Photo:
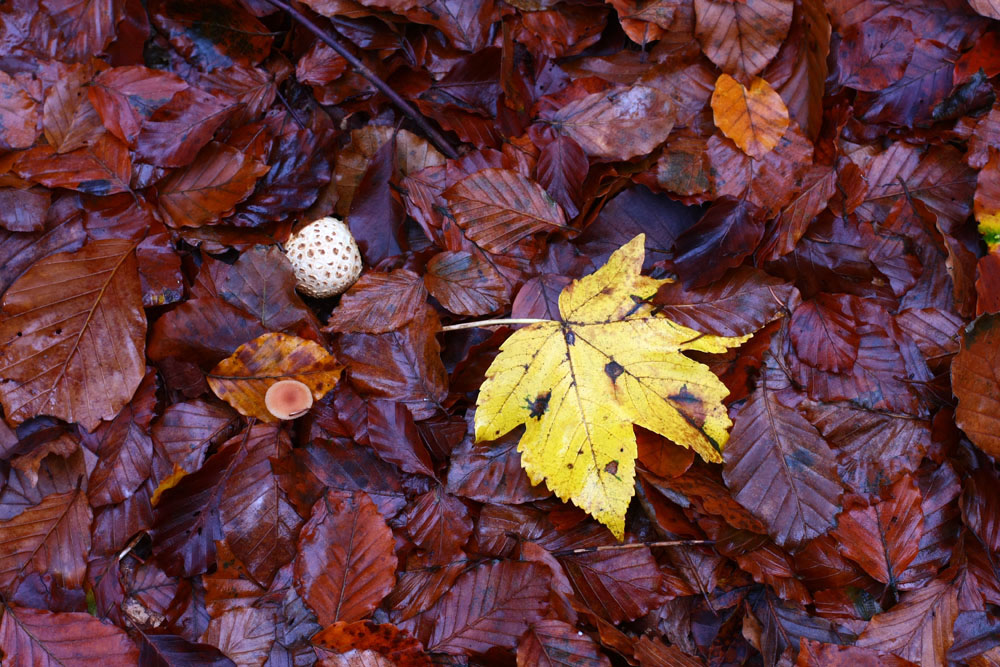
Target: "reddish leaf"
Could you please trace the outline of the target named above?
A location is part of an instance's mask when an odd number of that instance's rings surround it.
[[[155,110],[144,120],[136,139],[135,156],[145,162],[164,167],[180,167],[191,163],[199,152],[211,139],[216,130],[225,122],[235,109],[233,100],[226,95],[218,93],[211,95],[196,88],[189,87],[175,93],[170,100]]]
[[[12,150],[28,148],[32,146],[40,133],[38,123],[40,119],[37,105],[14,79],[5,72],[0,72],[0,132],[0,147],[6,150]]]
[[[743,202],[724,198],[717,201],[707,210],[702,218],[677,238],[673,267],[687,289],[702,287],[719,279],[728,269],[739,265],[745,257],[751,254],[761,238],[762,226],[754,217],[754,210]],[[714,261],[707,262],[709,257]]]
[[[94,241],[75,253],[61,253],[37,262],[6,291],[0,323],[0,339],[6,342],[0,354],[0,377],[7,381],[0,384],[0,396],[8,419],[16,423],[41,414],[51,414],[93,430],[102,419],[112,419],[131,397],[145,372],[143,351],[146,328],[132,242],[119,240]],[[108,358],[105,347],[114,340],[114,358]]]
[[[204,69],[208,70],[240,64],[255,64],[266,56],[273,39],[266,26],[236,3],[229,0],[221,0],[209,6],[180,0],[156,0],[149,9],[150,17],[160,31],[167,35],[172,45],[185,57],[191,59]]]
[[[967,331],[963,341],[963,349],[956,357],[952,365],[952,380],[953,390],[959,401],[956,413],[956,422],[976,445],[991,455],[1000,454],[1000,399],[997,394],[1000,382],[995,371],[1000,365],[1000,317],[987,315],[977,320],[973,327]]]
[[[145,120],[158,108],[167,102],[177,93],[189,87],[179,76],[160,70],[155,70],[138,65],[108,69],[98,74],[88,88],[87,95],[110,133],[133,146]]]
[[[766,233],[757,256],[766,261],[772,261],[793,251],[796,245],[805,233],[810,223],[827,205],[836,190],[836,172],[823,165],[816,165],[803,176],[803,187],[787,206],[783,208]]]
[[[139,664],[166,665],[185,664],[200,667],[229,667],[236,665],[216,648],[206,644],[196,644],[176,635],[142,634],[140,638]]]
[[[702,332],[722,336],[739,336],[755,331],[779,314],[783,304],[787,307],[793,300],[794,289],[783,281],[756,270],[742,266],[705,287],[687,290],[681,282],[669,283],[662,286],[653,300],[659,311],[675,322]]]
[[[115,30],[124,13],[122,0],[42,0],[42,5],[51,16],[56,17],[56,25],[64,40],[63,44],[68,57],[77,60],[84,60],[89,57],[99,55],[115,37]]]
[[[593,93],[555,110],[543,110],[539,116],[539,121],[575,141],[589,157],[604,160],[623,160],[649,153],[666,139],[673,127],[676,116],[669,97],[658,89],[640,85],[635,85],[606,92]]]
[[[443,492],[442,488],[438,487],[416,498],[407,519],[407,531],[415,544],[426,551],[432,562],[447,563],[456,557],[472,531],[472,523],[465,505],[458,499]]]
[[[296,588],[323,626],[338,621],[352,622],[368,616],[392,589],[397,559],[393,553],[392,533],[368,496],[359,492],[352,495],[332,491],[316,502],[311,517],[303,528],[299,538],[298,551],[294,566]]]
[[[892,653],[902,658],[923,664],[943,664],[946,660],[945,656],[953,641],[953,624],[958,613],[957,602],[957,589],[948,579],[939,578],[922,588],[903,595],[899,603],[890,610],[875,616],[858,638],[857,646]]]
[[[196,227],[215,222],[229,212],[252,192],[258,178],[267,172],[269,168],[256,162],[244,153],[223,144],[210,142],[198,155],[190,166],[174,172],[159,185],[159,206],[166,222],[173,227]]]
[[[912,58],[906,66],[905,72],[901,78],[892,80],[892,85],[871,93],[860,93],[857,98],[856,107],[859,117],[870,123],[886,122],[907,127],[930,122],[933,116],[934,108],[948,96],[952,89],[955,52],[949,47],[931,39],[917,39]]]
[[[661,575],[648,548],[642,547],[631,549],[596,551],[559,557],[578,598],[596,614],[613,623],[634,620],[656,606],[660,600],[659,592]]]
[[[400,328],[416,318],[425,307],[426,295],[423,280],[411,271],[403,269],[388,273],[366,272],[348,289],[332,313],[325,330],[332,332],[346,333],[353,332],[375,334],[388,332]]]
[[[226,655],[242,666],[259,667],[267,661],[272,646],[275,642],[276,621],[274,608],[248,606],[231,609],[211,619],[207,629],[200,638],[200,642],[216,646]]]
[[[138,664],[139,650],[123,630],[112,625],[103,623],[86,613],[58,613],[9,605],[5,605],[0,631],[0,648],[7,657],[15,657],[20,663],[49,667],[60,665],[84,665],[97,655],[109,664]]]
[[[49,207],[51,192],[38,188],[27,189],[5,188],[0,191],[0,227],[13,232],[38,232],[44,229],[46,213]]]
[[[791,25],[793,12],[793,2],[789,0],[747,0],[743,2],[726,2],[722,0],[695,0],[695,10],[697,18],[696,33],[705,54],[724,71],[733,74],[739,79],[747,79],[759,73],[777,53]]]
[[[430,651],[451,654],[484,653],[493,648],[513,649],[528,626],[541,619],[548,609],[549,577],[543,567],[533,563],[507,561],[480,564],[460,577],[438,603],[440,613],[427,646]],[[482,595],[487,589],[491,595]]]
[[[493,313],[501,309],[508,301],[507,286],[499,273],[481,254],[464,250],[438,253],[428,263],[424,281],[428,291],[448,310],[458,315],[475,316]]]
[[[545,619],[533,624],[519,641],[517,652],[517,667],[558,667],[562,665],[569,667],[610,667],[610,660],[600,652],[598,645],[587,635],[579,632],[572,626],[562,621],[553,619]]]
[[[0,532],[3,536],[0,546],[0,584],[6,592],[14,591],[16,581],[34,572],[47,574],[60,587],[73,588],[79,586],[83,580],[90,543],[91,511],[82,490],[47,495],[41,502],[6,521],[0,522]]]
[[[239,558],[254,579],[267,586],[279,568],[292,561],[296,554],[295,540],[302,521],[280,487],[272,470],[270,460],[286,456],[291,447],[285,432],[259,424],[252,429],[244,445],[247,453],[233,469],[231,478],[220,504],[222,527],[226,541],[235,556]]]
[[[845,300],[826,295],[820,295],[817,299],[805,302],[795,309],[789,324],[790,336],[797,355],[803,362],[821,370],[839,373],[850,371],[857,355],[860,338],[855,330],[856,324]]]
[[[60,154],[82,147],[96,140],[102,132],[101,121],[94,108],[85,96],[85,87],[94,74],[92,67],[81,65],[71,65],[67,66],[57,62],[44,70],[44,76],[55,80],[47,89],[43,111],[44,134],[50,145],[54,146]]]
[[[432,663],[417,640],[391,625],[377,625],[369,621],[360,621],[352,623],[337,622],[311,637],[311,644],[345,653],[357,650],[372,651],[391,660],[396,667],[430,667]]]
[[[572,138],[560,135],[541,149],[536,167],[536,177],[538,182],[562,207],[570,218],[575,217],[579,211],[579,206],[582,200],[582,187],[589,169],[589,164],[583,150]]]
[[[520,434],[513,432],[496,441],[474,443],[472,437],[467,437],[451,454],[446,488],[451,493],[484,503],[495,502],[514,504],[545,498],[552,494],[543,485],[533,486],[521,466],[517,445]]]
[[[561,207],[536,183],[527,179],[516,172],[504,169],[484,169],[466,177],[444,192],[444,196],[457,223],[476,244],[491,253],[503,254],[523,239],[536,233],[565,230],[565,214]]]
[[[833,524],[840,509],[841,487],[836,478],[834,454],[815,428],[795,409],[786,405],[788,383],[773,356],[777,344],[772,344],[760,385],[736,415],[730,439],[723,453],[725,460],[725,479],[737,501],[765,523],[772,538],[781,546],[796,546],[825,533]]]
[[[121,502],[133,494],[150,474],[153,453],[149,430],[149,425],[153,417],[156,404],[156,382],[155,373],[148,373],[140,384],[134,397],[110,423],[104,423],[92,434],[85,435],[83,440],[99,457],[97,465],[90,477],[88,495],[92,506],[96,507],[108,504]]]
[[[402,401],[417,420],[432,417],[447,391],[447,379],[439,354],[439,345],[435,337],[439,327],[436,315],[430,314],[414,320],[399,330],[382,334],[345,334],[339,338],[337,356],[347,367],[347,376],[355,387],[373,397]]]
[[[832,533],[840,542],[842,552],[860,565],[870,576],[895,588],[899,576],[916,556],[923,527],[920,492],[910,477],[903,477],[888,490],[889,499],[866,508],[856,509],[845,512],[840,516],[837,527]]]
[[[916,37],[908,20],[897,16],[876,17],[862,24],[854,24],[844,32],[837,55],[841,84],[862,91],[881,91],[902,77],[913,55]]]
[[[99,196],[131,191],[129,181],[131,176],[132,164],[127,148],[121,141],[109,134],[103,134],[89,146],[59,155],[52,146],[37,146],[21,154],[16,165],[17,172],[23,177],[49,187],[61,187]]]

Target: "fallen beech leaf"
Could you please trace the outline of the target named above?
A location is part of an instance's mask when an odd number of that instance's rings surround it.
[[[7,150],[24,149],[32,146],[40,133],[38,106],[16,81],[5,72],[0,72],[0,148]]]
[[[768,82],[758,76],[754,78],[748,89],[729,75],[724,73],[718,78],[711,101],[715,123],[725,135],[734,141],[745,153],[758,160],[775,147],[783,136],[790,122],[787,108],[781,98]]]
[[[6,657],[14,659],[32,659],[32,665],[79,665],[89,661],[96,655],[107,664],[138,665],[139,651],[124,630],[108,623],[102,622],[90,614],[81,612],[59,613],[5,604],[2,623],[0,623],[0,648]]]
[[[590,94],[553,111],[542,110],[539,121],[570,137],[591,157],[604,160],[623,160],[651,152],[657,146],[667,139],[674,125],[676,115],[671,97],[658,89],[642,85],[636,85]]]
[[[265,403],[265,394],[270,385],[280,380],[296,380],[307,385],[312,392],[314,400],[319,400],[336,384],[342,369],[332,355],[316,342],[285,334],[268,333],[240,346],[232,355],[215,366],[206,378],[214,393],[242,414],[270,424],[279,420],[267,410]]]
[[[397,667],[431,667],[433,663],[424,651],[421,643],[405,632],[392,625],[384,624],[376,624],[371,621],[358,621],[353,623],[337,622],[309,638],[312,644],[344,653],[354,650],[371,650],[388,659]]]
[[[603,268],[565,288],[560,296],[561,321],[537,323],[514,332],[488,370],[476,404],[476,440],[495,439],[523,423],[527,427],[519,445],[523,466],[534,484],[543,481],[563,500],[571,500],[623,538],[625,513],[634,491],[636,444],[632,422],[696,450],[706,461],[719,462],[730,424],[721,401],[729,391],[705,366],[682,355],[682,351],[722,352],[745,341],[749,336],[727,338],[701,334],[653,313],[649,300],[664,281],[640,276],[645,236],[641,234],[613,254]]]
[[[793,14],[793,0],[695,0],[694,5],[697,18],[695,32],[706,56],[727,73],[731,73],[743,81],[761,72],[777,53],[790,28]]]
[[[519,642],[517,653],[517,667],[556,667],[561,664],[582,667],[610,667],[611,663],[606,656],[600,653],[600,648],[589,635],[580,632],[574,627],[558,619],[544,619],[532,625]]]
[[[393,588],[397,559],[393,551],[393,535],[371,500],[364,492],[347,493],[331,491],[316,502],[311,516],[299,535],[298,554],[294,563],[295,586],[304,600],[315,613],[320,624],[328,625],[338,621],[351,622],[361,620],[370,614]]]
[[[969,0],[969,5],[978,13],[989,18],[996,19],[1000,19],[1000,1],[996,0]]]
[[[94,430],[102,419],[112,419],[132,396],[146,371],[144,353],[146,326],[133,243],[126,240],[93,241],[74,253],[59,253],[37,262],[6,291],[0,322],[0,397],[8,420],[16,424],[44,413],[83,425],[87,430]]]
[[[953,390],[959,402],[955,415],[956,422],[976,446],[992,456],[1000,456],[1000,377],[996,374],[1000,364],[1000,315],[984,315],[967,330],[964,337],[963,348],[954,359],[951,370]]]

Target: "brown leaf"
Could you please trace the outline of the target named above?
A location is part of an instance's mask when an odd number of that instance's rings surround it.
[[[503,560],[479,565],[460,577],[438,603],[439,614],[427,646],[430,651],[456,655],[485,653],[494,648],[513,649],[521,636],[531,623],[540,620],[548,609],[549,583],[550,577],[544,567],[534,563]],[[491,591],[491,595],[482,595],[485,590]]]
[[[232,437],[240,427],[240,418],[231,409],[220,403],[211,403],[199,399],[194,401],[174,403],[166,408],[163,413],[153,424],[151,434],[155,442],[164,451],[171,463],[178,465],[187,472],[192,472],[200,468],[208,449],[221,444]]]
[[[55,80],[47,89],[43,109],[44,134],[49,144],[55,147],[59,153],[68,152],[86,145],[97,139],[102,132],[101,120],[96,111],[85,95],[86,86],[94,75],[93,67],[82,65],[66,65],[56,62],[43,74]]]
[[[544,619],[532,625],[520,640],[517,649],[517,667],[572,667],[610,667],[611,663],[606,656],[601,653],[599,647],[589,636],[578,631],[571,625],[557,619]]]
[[[280,419],[270,413],[264,403],[264,397],[268,388],[277,381],[289,379],[304,383],[312,391],[314,399],[318,401],[336,384],[342,370],[335,358],[317,343],[294,336],[270,332],[240,346],[232,355],[215,366],[206,378],[214,393],[242,414],[266,423],[275,423]]]
[[[755,331],[780,314],[783,306],[787,308],[793,301],[795,292],[790,285],[761,271],[745,267],[740,267],[707,286],[694,289],[685,289],[682,282],[669,283],[662,286],[652,301],[658,310],[675,322],[702,332],[720,336],[741,336]]]
[[[78,490],[48,495],[38,504],[7,520],[0,523],[0,586],[8,595],[16,589],[15,584],[32,573],[47,574],[58,586],[72,589],[82,584],[85,572],[87,555],[90,549],[90,527],[92,515],[83,490]]]
[[[385,333],[402,327],[417,317],[420,311],[426,308],[426,293],[423,280],[416,274],[406,268],[386,273],[367,271],[344,294],[329,318],[325,331],[343,333],[352,332],[374,334]]]
[[[16,188],[5,188],[0,190],[0,227],[12,232],[38,232],[44,229],[46,213],[50,204],[51,193],[47,189],[39,188],[20,189]]]
[[[1000,399],[998,395],[1000,380],[997,376],[997,370],[1000,366],[1000,316],[986,315],[978,319],[965,333],[962,349],[953,361],[951,370],[953,390],[958,401],[955,418],[958,425],[979,448],[993,456],[1000,455]]]
[[[743,2],[731,2],[724,0],[695,0],[695,10],[697,19],[695,31],[704,53],[725,72],[745,81],[759,73],[777,53],[790,28],[793,14],[793,0],[747,0]]]
[[[295,585],[305,601],[316,614],[321,625],[328,625],[337,621],[351,622],[363,619],[371,613],[393,588],[397,559],[393,552],[393,536],[384,520],[366,494],[357,492],[352,495],[332,491],[316,502],[312,515],[299,536],[298,554],[294,563]]]
[[[862,24],[853,24],[844,32],[837,55],[841,84],[862,91],[879,91],[901,79],[913,55],[916,38],[909,20],[896,16],[874,18]]]
[[[379,655],[389,659],[397,667],[431,667],[431,660],[424,652],[420,642],[394,626],[386,624],[377,625],[370,621],[359,621],[351,623],[337,622],[310,638],[312,644],[344,653],[357,650],[364,651],[373,651]]]
[[[665,141],[674,125],[676,114],[669,96],[657,89],[642,85],[635,85],[591,94],[571,102],[556,110],[543,110],[539,115],[539,122],[574,140],[589,157],[602,160],[624,160],[651,152],[657,146]]]
[[[870,575],[877,580],[895,588],[899,576],[916,556],[923,528],[923,516],[921,510],[921,495],[911,477],[903,477],[888,490],[889,499],[865,508],[853,509],[839,516],[837,528],[831,533],[840,543],[841,551],[849,558],[857,563]]]
[[[517,445],[520,436],[519,432],[512,432],[499,440],[476,443],[470,435],[451,452],[446,488],[451,493],[484,503],[494,502],[516,504],[544,498],[552,495],[544,485],[533,486],[521,466]]]
[[[427,552],[432,563],[447,563],[458,557],[464,544],[472,532],[472,523],[467,508],[458,498],[447,494],[439,487],[417,497],[408,515],[407,531],[415,544]]]
[[[840,510],[841,486],[836,476],[834,454],[815,428],[794,408],[786,405],[788,382],[773,357],[780,339],[779,335],[772,344],[761,381],[757,389],[736,415],[730,439],[723,453],[725,464],[724,477],[736,500],[766,524],[770,535],[780,547],[800,545],[824,533],[832,527]]]
[[[126,143],[133,145],[146,118],[180,91],[187,89],[189,85],[179,77],[169,72],[151,69],[140,65],[110,68],[97,75],[88,87],[87,95],[108,131]]]
[[[191,163],[200,151],[212,138],[215,132],[236,110],[235,101],[223,93],[210,94],[195,88],[189,87],[175,93],[170,100],[151,113],[149,117],[144,119],[141,129],[136,137],[135,156],[144,162],[163,167],[180,167]]]
[[[90,57],[99,55],[115,37],[117,24],[123,17],[124,2],[117,0],[42,0],[42,5],[48,14],[54,18],[56,26],[63,37],[64,57],[82,61]]]
[[[216,646],[225,654],[242,666],[253,667],[260,667],[268,660],[271,649],[276,639],[276,620],[274,608],[246,606],[229,610],[211,619],[207,628],[200,638],[200,642]]]
[[[748,89],[734,78],[724,73],[717,80],[711,103],[715,124],[746,153],[753,158],[759,160],[777,145],[789,125],[788,111],[782,99],[764,79],[756,76]]]
[[[235,556],[239,558],[251,576],[263,585],[269,585],[278,569],[293,560],[296,554],[296,539],[302,520],[287,499],[272,470],[270,459],[279,459],[289,453],[290,443],[287,434],[272,427],[257,425],[251,431],[244,444],[247,454],[235,467],[220,504],[222,526],[226,541]]]
[[[268,167],[257,162],[247,155],[229,146],[211,141],[195,158],[192,164],[171,174],[158,186],[159,196],[159,207],[165,221],[172,227],[196,227],[215,222],[232,210],[234,206],[252,193],[258,178],[268,171]]]
[[[543,147],[539,155],[536,167],[536,179],[563,208],[570,219],[579,214],[579,206],[583,199],[582,188],[589,170],[589,163],[583,150],[574,140],[567,136],[560,135]]]
[[[824,165],[815,165],[803,176],[803,186],[790,202],[781,211],[765,233],[765,237],[755,256],[765,261],[771,261],[792,252],[814,218],[825,208],[836,191],[837,185],[837,172]],[[857,169],[851,162],[846,169],[853,169],[857,174]]]
[[[139,651],[124,630],[107,623],[103,623],[88,613],[57,613],[7,604],[4,608],[3,619],[0,625],[0,648],[6,656],[40,667],[55,667],[59,665],[84,665],[97,655],[108,664],[138,664]]]
[[[448,310],[456,315],[477,316],[487,315],[501,310],[509,301],[507,285],[501,275],[484,257],[482,253],[461,250],[443,252],[436,255],[428,262],[424,282],[429,293],[433,296]]]
[[[660,601],[660,590],[661,574],[648,547],[628,549],[597,551],[562,556],[558,556],[559,562],[563,565],[578,599],[597,615],[613,623],[634,620],[656,606]]]
[[[0,72],[0,147],[6,150],[14,150],[32,147],[40,133],[38,125],[40,119],[37,105],[28,95],[18,83],[5,72]]]
[[[958,613],[957,600],[958,591],[953,582],[943,575],[924,587],[904,594],[898,604],[888,611],[874,616],[865,630],[858,637],[857,646],[892,653],[902,658],[921,664],[932,665],[945,664],[947,652],[953,641],[953,626]]]
[[[144,348],[146,323],[141,301],[133,244],[126,240],[93,241],[74,253],[61,253],[37,262],[6,291],[0,322],[0,340],[5,342],[0,354],[0,395],[7,419],[17,423],[41,414],[50,414],[93,430],[102,419],[112,419],[133,394],[145,372]]]
[[[487,251],[496,254],[503,254],[527,237],[540,232],[566,231],[566,216],[561,207],[536,183],[513,171],[505,169],[483,169],[464,178],[443,193],[448,206],[457,223],[466,233],[469,239]]]
[[[126,144],[106,132],[88,146],[59,155],[52,146],[43,145],[32,148],[21,154],[14,168],[22,177],[52,188],[61,187],[100,196],[131,191],[130,182],[132,163]]]
[[[856,331],[856,323],[848,303],[844,300],[828,294],[819,294],[817,299],[804,302],[793,312],[789,325],[790,335],[796,354],[803,362],[821,370],[841,373],[851,370],[858,352],[858,348],[860,339]]]

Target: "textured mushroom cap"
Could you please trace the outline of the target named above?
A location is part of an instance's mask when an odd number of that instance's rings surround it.
[[[337,218],[327,217],[308,224],[291,237],[286,245],[286,254],[292,265],[297,282],[297,289],[306,294],[316,297],[327,297],[342,293],[356,281],[362,270],[361,256],[357,245],[346,224]]]
[[[312,392],[306,384],[296,380],[284,380],[273,383],[267,390],[265,394],[265,405],[267,409],[274,417],[284,420],[297,418],[309,410],[313,403],[313,397]]]

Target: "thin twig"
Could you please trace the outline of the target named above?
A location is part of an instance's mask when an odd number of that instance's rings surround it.
[[[503,318],[499,319],[485,320],[471,322],[460,323],[442,327],[440,331],[452,331],[472,328],[496,326],[503,326],[515,324],[531,324],[545,322],[551,322],[552,320],[529,318]]]
[[[634,549],[644,547],[657,547],[680,546],[711,544],[711,540],[676,540],[672,541],[643,542],[613,545],[609,545],[571,549],[552,552],[552,555],[557,557],[597,552],[617,550]]]
[[[438,149],[449,158],[456,158],[459,154],[442,135],[415,109],[374,72],[344,46],[284,0],[268,0],[271,4],[289,13],[293,19],[312,33],[351,64],[353,68],[372,83],[376,88],[393,102],[399,110],[417,124]],[[339,36],[334,30],[333,35]]]

